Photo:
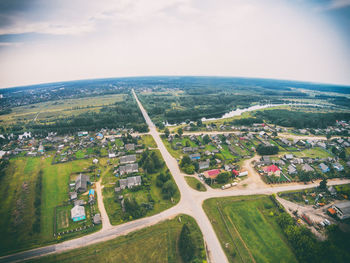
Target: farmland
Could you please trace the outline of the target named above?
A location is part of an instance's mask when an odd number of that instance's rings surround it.
[[[28,262],[85,262],[91,260],[98,262],[113,262],[117,259],[120,262],[132,262],[136,263],[140,262],[181,262],[181,257],[177,247],[181,229],[184,224],[188,225],[195,242],[196,252],[198,259],[202,262],[206,258],[205,254],[203,238],[200,230],[194,219],[185,215],[180,215],[173,219],[165,221],[155,225],[117,238],[109,241],[59,254],[41,258]]]
[[[215,198],[206,200],[203,205],[204,209],[212,223],[215,231],[226,254],[230,262],[297,262],[294,254],[276,220],[276,216],[278,213],[278,209],[270,199],[266,196],[248,196],[246,197]]]
[[[82,171],[87,167],[91,160],[81,160],[62,164],[52,165],[52,157],[43,158],[39,157],[17,157],[10,160],[10,164],[0,182],[0,192],[2,203],[0,210],[1,214],[0,223],[0,232],[3,234],[0,242],[0,254],[4,254],[16,250],[33,247],[58,241],[54,236],[54,223],[55,225],[54,212],[55,208],[68,200],[69,184],[71,174]],[[42,173],[42,186],[41,195],[35,191],[35,186],[40,173]],[[74,233],[64,237],[64,239],[75,237],[82,234],[93,231],[93,229]],[[34,200],[38,194],[42,204],[37,208],[34,207]],[[40,211],[39,229],[37,229],[37,216],[33,216],[36,210]]]

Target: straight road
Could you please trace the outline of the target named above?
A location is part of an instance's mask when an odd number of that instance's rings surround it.
[[[109,240],[136,230],[154,225],[162,221],[173,218],[179,214],[187,214],[195,218],[202,232],[209,251],[209,262],[222,263],[228,262],[227,258],[214,231],[212,226],[202,207],[202,203],[209,198],[235,196],[242,195],[271,194],[284,191],[297,190],[311,188],[319,185],[319,182],[307,184],[298,184],[278,186],[270,186],[257,181],[260,178],[254,178],[255,186],[246,188],[234,187],[230,189],[224,190],[208,188],[206,192],[199,192],[189,187],[179,169],[176,159],[172,157],[165,147],[155,126],[135,94],[133,89],[133,94],[150,130],[149,134],[153,137],[168,167],[172,174],[181,194],[181,199],[177,205],[156,215],[149,217],[140,219],[116,226],[112,226],[109,221],[108,216],[104,209],[103,200],[100,182],[96,184],[99,208],[101,212],[103,227],[100,231],[78,238],[60,243],[21,252],[6,256],[0,257],[0,263],[5,262],[17,262],[54,253],[59,253],[70,250]],[[328,185],[345,184],[350,182],[350,180],[335,179],[328,181]],[[200,132],[197,134],[236,133],[234,132]],[[247,162],[247,168],[251,165]],[[188,133],[192,135],[197,133]]]

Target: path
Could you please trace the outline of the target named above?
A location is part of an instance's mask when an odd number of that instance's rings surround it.
[[[97,196],[98,206],[100,212],[102,223],[102,230],[104,230],[112,228],[107,212],[106,212],[103,200],[102,190],[103,188],[101,185],[102,178],[101,177],[99,181],[95,183]]]
[[[168,167],[172,174],[181,194],[181,199],[177,205],[156,215],[136,220],[116,226],[111,225],[103,203],[101,181],[96,183],[96,190],[98,198],[98,203],[101,214],[103,227],[100,231],[78,238],[60,243],[26,251],[2,257],[0,257],[0,262],[16,262],[54,253],[58,253],[76,248],[80,248],[89,245],[109,240],[136,230],[156,224],[164,220],[170,219],[181,213],[190,215],[195,218],[203,234],[204,239],[210,255],[209,262],[223,263],[228,262],[225,254],[215,233],[211,224],[202,207],[202,203],[209,198],[245,195],[266,194],[271,194],[284,191],[307,189],[319,185],[319,181],[305,185],[299,183],[273,187],[262,183],[261,179],[253,169],[250,164],[256,157],[246,161],[244,165],[250,174],[252,186],[248,187],[234,187],[224,191],[207,187],[207,192],[199,192],[189,187],[179,169],[176,159],[172,157],[165,147],[155,126],[142,106],[133,90],[133,94],[148,125],[150,130],[149,134],[153,137]],[[328,185],[343,184],[350,183],[350,180],[334,179],[336,180],[328,180]],[[233,133],[231,132],[212,132],[213,134],[224,133]],[[210,132],[202,132],[197,134],[212,133]]]

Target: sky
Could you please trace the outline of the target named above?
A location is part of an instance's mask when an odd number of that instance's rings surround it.
[[[116,0],[112,1],[108,0],[0,0],[0,88],[59,81],[112,77],[176,75],[197,75],[251,77],[271,78],[350,85],[350,0]]]

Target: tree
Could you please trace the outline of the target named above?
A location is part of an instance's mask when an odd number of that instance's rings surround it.
[[[148,156],[145,161],[144,164],[144,169],[149,173],[153,173],[155,170],[155,166],[153,161],[151,157],[149,156]]]
[[[229,180],[230,174],[227,172],[223,172],[221,173],[217,176],[216,181],[221,184],[225,183]]]
[[[170,134],[170,132],[168,128],[165,128],[164,133],[166,138],[168,138]]]
[[[199,127],[203,126],[201,125],[203,124],[201,119],[200,118],[197,122],[197,126]]]
[[[278,146],[268,146],[263,144],[259,144],[256,149],[260,156],[261,155],[273,155],[278,153],[279,151],[279,150]]]
[[[327,133],[326,137],[328,141],[331,137],[331,134],[329,133]]]
[[[302,170],[299,174],[299,179],[304,182],[307,182],[311,180],[311,176],[310,172],[302,172]]]
[[[184,224],[181,231],[179,239],[179,248],[180,254],[182,258],[185,263],[190,262],[193,260],[195,253],[194,253],[196,250],[195,244],[193,239],[192,241],[190,230],[187,225],[188,224]]]
[[[210,138],[207,133],[203,138],[203,142],[206,144],[207,144],[210,142]]]
[[[162,188],[162,192],[164,199],[171,199],[169,198],[173,197],[177,190],[176,191],[176,187],[175,184],[171,181],[170,180],[168,181],[164,184]]]
[[[180,167],[184,167],[191,164],[191,157],[190,159],[189,155],[184,155],[180,163]]]
[[[196,185],[196,189],[199,190],[200,190],[201,186],[201,183],[199,181]]]
[[[151,154],[151,157],[154,164],[154,167],[157,169],[161,168],[163,164],[162,162],[156,153],[156,152],[153,151]]]
[[[326,190],[327,188],[327,180],[325,177],[320,183],[319,188],[323,190]]]
[[[195,169],[194,165],[190,164],[192,165],[188,165],[184,167],[184,170],[186,174],[194,174],[195,170]]]
[[[183,130],[184,129],[180,128],[178,130],[178,135],[181,137],[183,134]]]
[[[340,152],[339,157],[340,158],[344,160],[346,159],[346,154],[345,150],[344,150]]]

